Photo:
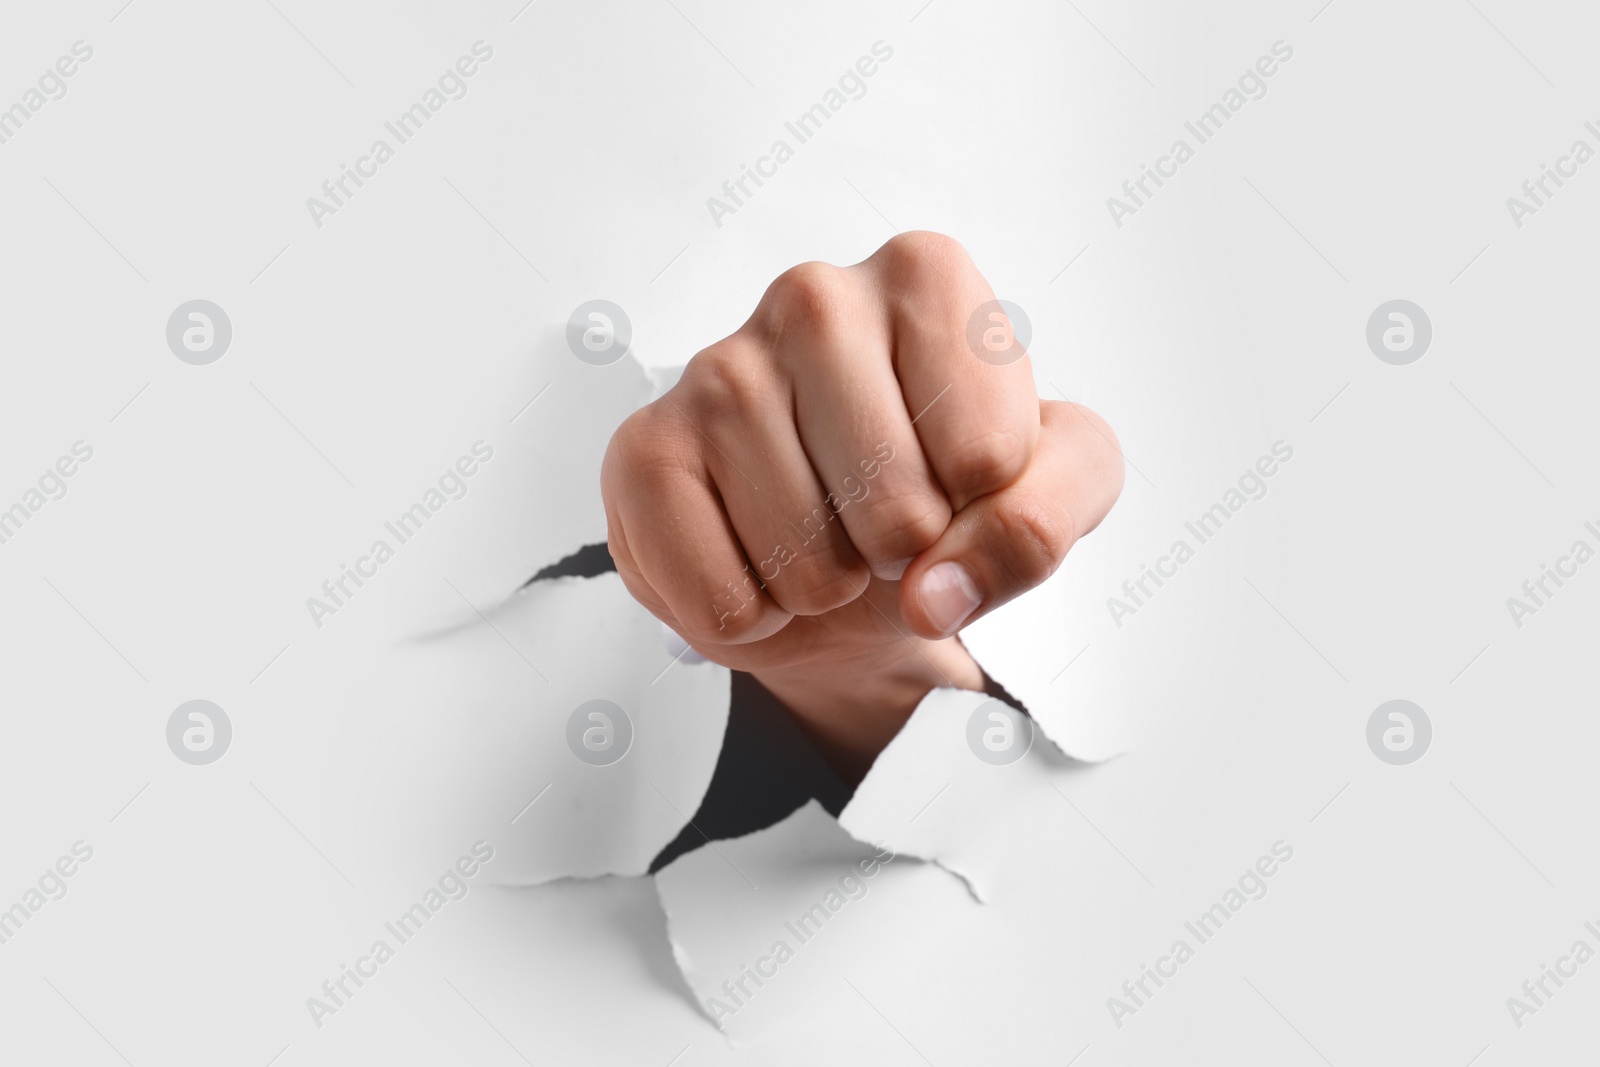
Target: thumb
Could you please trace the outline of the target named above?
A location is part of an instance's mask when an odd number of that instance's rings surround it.
[[[938,541],[917,557],[902,576],[899,594],[901,616],[917,635],[930,639],[947,638],[972,621],[1045,581],[1059,566],[1075,542],[1097,526],[1120,494],[1123,482],[1123,460],[1114,436],[1099,415],[1077,404],[1041,400],[1041,428],[1038,448],[1030,467],[1010,485],[972,501],[955,516]]]

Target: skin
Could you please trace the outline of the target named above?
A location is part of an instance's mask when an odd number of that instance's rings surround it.
[[[1124,465],[1113,433],[1099,416],[1080,405],[1039,399],[1027,356],[1000,366],[977,357],[967,342],[968,321],[994,294],[959,243],[940,234],[917,232],[897,235],[864,262],[846,268],[807,262],[780,275],[739,330],[695,355],[674,389],[625,420],[611,440],[601,471],[610,551],[630,593],[708,659],[753,674],[789,708],[842,776],[856,782],[933,687],[983,689],[984,674],[959,640],[960,628],[1047,579],[1076,541],[1098,526],[1121,492]]]

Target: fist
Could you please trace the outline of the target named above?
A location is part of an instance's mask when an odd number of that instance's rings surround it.
[[[1039,399],[1026,353],[1005,364],[979,358],[969,340],[969,324],[994,294],[959,244],[935,233],[899,235],[857,266],[805,263],[778,276],[740,329],[694,356],[676,387],[626,420],[611,440],[601,473],[611,553],[630,592],[702,655],[732,668],[818,684],[864,678],[917,656],[936,668],[930,683],[981,687],[981,675],[963,667],[947,645],[963,626],[1048,578],[1075,543],[1101,521],[1120,493],[1124,467],[1111,431],[1095,414],[1075,404]],[[1009,328],[980,314],[980,330]]]

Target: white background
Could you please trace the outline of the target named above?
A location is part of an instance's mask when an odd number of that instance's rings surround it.
[[[1,1049],[15,1063],[923,1063],[1555,1063],[1593,1048],[1600,963],[1590,963],[1519,1030],[1505,1002],[1600,919],[1591,651],[1600,569],[1587,566],[1519,630],[1505,603],[1600,518],[1593,452],[1592,269],[1600,164],[1588,165],[1519,229],[1505,202],[1600,119],[1593,12],[1580,5],[1455,0],[1211,3],[732,4],[715,0],[427,4],[111,0],[90,5],[8,5],[0,38],[0,105],[10,105],[78,39],[95,55],[1,150],[0,506],[10,506],[80,438],[95,456],[1,551],[0,907],[82,838],[95,855],[0,953]],[[898,228],[942,230],[962,240],[998,293],[1029,310],[1041,393],[1088,402],[1116,427],[1130,464],[1123,500],[1071,566],[1098,706],[1125,728],[1132,754],[1057,782],[1076,810],[1045,789],[992,829],[1007,858],[991,903],[976,906],[944,871],[905,867],[781,990],[759,1035],[733,1049],[697,1009],[676,970],[651,881],[620,877],[518,889],[476,887],[319,1029],[304,1002],[484,831],[420,832],[497,737],[476,734],[435,779],[424,756],[459,730],[482,678],[447,650],[420,660],[433,688],[407,703],[377,680],[398,636],[475,621],[539,566],[602,532],[594,474],[609,429],[644,398],[622,369],[579,365],[561,341],[567,314],[596,296],[626,307],[645,364],[676,365],[741,322],[771,277],[797,261],[862,259]],[[304,603],[479,438],[497,458],[359,598],[317,630]],[[1104,1004],[1279,838],[1296,850],[1271,887],[1120,1029]],[[1280,439],[1295,459],[1137,615],[1114,628],[1104,603]],[[309,198],[480,38],[494,57],[336,216],[312,224]],[[704,204],[881,39],[895,54],[825,129],[719,229]],[[1105,203],[1281,39],[1295,55],[1139,214],[1114,226]],[[233,749],[209,768],[183,765],[165,747],[167,716],[197,696],[228,710]],[[1396,696],[1426,708],[1435,738],[1420,763],[1392,768],[1366,748],[1367,716]],[[168,314],[194,297],[226,308],[235,336],[223,360],[190,367],[165,346]],[[1390,367],[1365,345],[1368,314],[1395,297],[1424,307],[1435,337],[1419,363]],[[558,728],[569,707],[511,658],[498,693]],[[529,643],[513,650],[579,692],[601,663]],[[511,814],[544,783],[493,780]],[[1077,647],[1028,647],[1043,661],[1067,663]]]

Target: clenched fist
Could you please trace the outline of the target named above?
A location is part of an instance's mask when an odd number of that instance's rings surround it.
[[[852,268],[806,263],[777,277],[746,324],[693,357],[676,387],[626,420],[612,438],[601,473],[611,553],[629,592],[707,658],[754,675],[792,710],[841,773],[857,779],[929,690],[939,685],[982,690],[985,678],[955,636],[964,625],[1048,578],[1077,539],[1098,526],[1120,493],[1124,468],[1111,432],[1097,415],[1075,404],[1039,399],[1026,353],[995,359],[968,334],[1008,328],[984,279],[958,243],[935,233],[907,233]]]

